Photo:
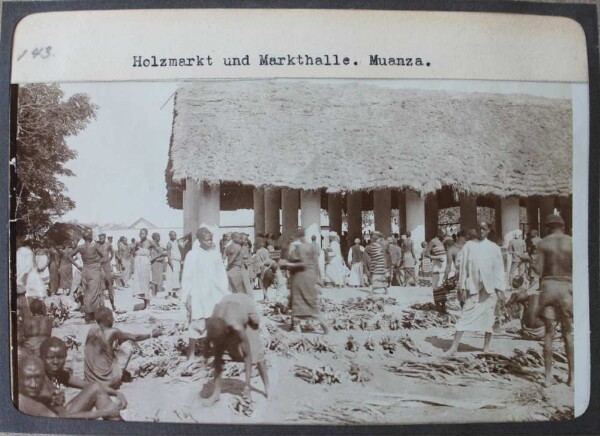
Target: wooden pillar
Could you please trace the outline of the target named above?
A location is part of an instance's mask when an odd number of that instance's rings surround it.
[[[321,192],[317,190],[302,190],[300,196],[301,200],[301,225],[305,232],[306,239],[310,242],[313,235],[315,235],[317,239],[317,243],[321,246],[321,227],[320,223],[321,207]]]
[[[199,208],[198,219],[200,226],[205,225],[213,227],[218,227],[220,223],[220,185],[213,185],[203,182],[198,184],[199,189],[198,196],[198,204]]]
[[[433,238],[437,235],[438,229],[438,204],[437,193],[432,193],[426,195],[425,202],[425,237],[427,241],[431,240]]]
[[[383,233],[385,237],[389,237],[391,234],[391,191],[388,189],[374,190],[374,222],[375,230]]]
[[[338,235],[342,236],[342,204],[343,198],[341,194],[335,193],[330,193],[327,195],[328,199],[328,205],[329,227],[329,231],[335,231]]]
[[[477,226],[477,209],[476,196],[468,194],[460,194],[460,225],[461,229],[467,231],[471,229],[475,229]]]
[[[501,220],[503,244],[504,248],[508,246],[508,241],[514,237],[514,232],[520,230],[520,212],[519,199],[516,197],[501,198]]]
[[[348,241],[354,241],[354,239],[359,238],[362,240],[362,194],[359,190],[358,192],[349,192],[346,197],[347,209],[348,233]]]
[[[298,229],[299,194],[297,190],[289,188],[281,188],[281,195],[282,219],[282,233],[285,241],[292,237]]]
[[[502,238],[502,214],[501,199],[496,197],[495,201],[494,214],[494,229],[497,236],[498,234],[498,238]]]
[[[259,247],[262,242],[264,237],[257,237],[258,234],[264,235],[265,231],[265,217],[264,190],[260,188],[255,188],[253,191],[253,202],[254,218],[254,222],[255,244],[258,244]]]
[[[421,251],[421,244],[425,239],[425,199],[415,192],[408,189],[405,194],[406,226],[407,231],[411,232],[411,238],[414,242],[415,254],[418,256]]]
[[[548,230],[546,227],[545,223],[547,216],[554,213],[555,203],[555,197],[541,197],[539,201],[540,203],[540,218],[541,222],[540,229],[540,233],[542,237],[548,235]]]
[[[534,229],[539,231],[539,200],[535,197],[528,197],[526,200],[527,219],[528,229],[530,231]]]
[[[280,232],[280,211],[281,194],[279,189],[275,188],[265,188],[264,193],[265,232],[269,234],[274,235],[276,239]]]
[[[183,201],[184,223],[184,234],[192,233],[192,240],[195,240],[197,231],[200,223],[199,218],[199,187],[197,182],[190,178],[186,178],[186,189],[184,190]]]
[[[407,226],[406,203],[406,194],[404,190],[400,190],[397,194],[398,204],[398,212],[399,210],[398,219],[399,233],[401,234],[407,231]]]

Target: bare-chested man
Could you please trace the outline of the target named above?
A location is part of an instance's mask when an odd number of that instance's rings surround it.
[[[93,241],[92,229],[86,229],[83,236],[84,243],[76,247],[72,253],[71,262],[80,270],[82,275],[83,295],[83,307],[85,314],[85,322],[90,324],[93,320],[94,312],[99,308],[104,306],[104,299],[102,291],[102,265],[107,259],[99,245]],[[79,253],[83,263],[83,268],[75,263],[74,258]]]
[[[112,244],[106,241],[106,234],[99,234],[99,238],[97,243],[102,253],[105,260],[101,263],[102,281],[102,290],[107,289],[109,294],[109,299],[113,310],[116,310],[115,304],[113,279],[111,263],[114,256],[114,251],[112,247]]]
[[[162,330],[154,329],[151,334],[132,334],[113,327],[114,317],[110,309],[103,307],[94,312],[97,325],[91,327],[86,338],[84,353],[84,377],[87,382],[96,382],[117,390],[121,384],[126,367],[133,351],[133,342],[154,338],[162,335]]]
[[[240,293],[238,292],[246,293],[245,277],[244,270],[244,252],[242,248],[243,237],[240,233],[236,232],[231,234],[232,243],[225,248],[225,255],[227,259],[227,274],[229,282],[229,290],[234,293]]]
[[[265,388],[265,397],[269,395],[269,383],[263,346],[260,338],[259,327],[259,316],[255,307],[253,298],[242,293],[225,296],[215,307],[212,315],[206,322],[208,347],[205,352],[206,358],[210,352],[214,357],[214,377],[215,385],[213,394],[206,400],[205,405],[211,405],[219,399],[221,391],[223,362],[223,355],[227,352],[233,361],[243,361],[245,365],[245,387],[242,394],[251,400],[251,380],[252,364],[256,364]]]
[[[515,290],[508,301],[507,306],[515,304],[520,304],[524,307],[521,319],[521,330],[520,334],[523,339],[540,341],[545,337],[545,322],[541,319],[537,317],[537,313],[539,305],[539,290],[529,289],[521,289],[524,283],[524,277],[515,277],[512,281],[512,285]],[[547,311],[553,310],[547,307]],[[553,313],[551,318],[554,318]]]
[[[64,392],[48,385],[48,380],[46,376],[44,362],[38,357],[29,355],[19,359],[19,384],[18,407],[21,412],[31,416],[89,419],[108,418],[118,418],[121,404],[111,401],[104,389],[99,384],[90,384],[68,403],[64,405]]]
[[[24,317],[21,325],[23,332],[23,349],[29,354],[39,356],[39,348],[41,343],[52,335],[53,319],[51,316],[46,316],[44,312],[45,310],[44,303],[38,299],[31,300],[30,306],[31,316]]]
[[[538,317],[544,319],[546,326],[546,332],[544,344],[545,374],[545,387],[553,384],[552,375],[552,360],[553,352],[552,345],[554,337],[553,319],[552,312],[547,308],[552,308],[556,319],[560,324],[568,362],[569,374],[567,382],[569,386],[573,383],[574,370],[573,326],[573,299],[572,276],[572,238],[564,233],[564,222],[561,216],[551,215],[546,218],[546,225],[551,233],[538,243],[538,259],[534,267],[540,275],[540,291],[539,306],[537,312]]]

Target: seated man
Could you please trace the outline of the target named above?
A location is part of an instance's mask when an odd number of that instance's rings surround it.
[[[18,378],[19,382],[18,407],[21,412],[33,416],[89,419],[108,418],[119,418],[120,405],[111,401],[106,392],[99,384],[88,385],[70,402],[64,405],[64,395],[54,389],[50,386],[45,374],[44,364],[42,360],[35,356],[28,355],[19,360]]]
[[[40,357],[43,361],[45,366],[45,372],[48,379],[55,388],[61,385],[82,390],[81,394],[95,383],[89,383],[72,374],[72,372],[64,368],[65,363],[67,356],[67,347],[64,341],[56,337],[52,337],[44,340],[40,346]],[[102,387],[106,394],[116,397],[123,410],[127,405],[125,397],[119,392],[107,386],[103,387],[96,383],[97,387]],[[100,399],[104,402],[104,396]]]
[[[50,337],[52,333],[53,321],[53,317],[45,315],[45,309],[44,302],[39,299],[33,299],[29,305],[31,313],[31,316],[25,316],[22,321],[23,343],[23,347],[26,353],[39,356],[39,349],[40,345],[45,339]]]
[[[523,285],[524,281],[523,277],[517,277],[512,280],[513,289],[515,289],[507,303],[508,306],[515,304],[521,304],[524,308],[521,319],[521,335],[523,339],[540,341],[545,338],[545,325],[544,321],[537,317],[536,313],[538,309],[539,297],[539,291],[520,289]],[[547,308],[544,314],[554,320],[553,308]]]
[[[91,327],[87,334],[84,351],[84,377],[87,382],[97,382],[114,389],[118,389],[122,383],[122,379],[133,350],[133,342],[154,338],[163,334],[160,329],[153,330],[151,334],[133,334],[127,333],[113,327],[114,318],[111,310],[105,307],[101,307],[94,312],[97,325]]]
[[[246,386],[244,390],[244,395],[251,400],[251,387],[250,382],[253,362],[255,363],[265,387],[265,397],[269,392],[269,384],[263,348],[258,328],[259,318],[255,308],[253,299],[246,294],[238,293],[226,296],[215,306],[212,317],[207,320],[207,341],[209,346],[205,348],[206,353],[212,352],[214,359],[214,375],[215,385],[213,395],[207,400],[206,405],[212,405],[219,399],[221,390],[223,363],[223,355],[226,351],[234,361],[243,361],[245,365],[245,376]]]

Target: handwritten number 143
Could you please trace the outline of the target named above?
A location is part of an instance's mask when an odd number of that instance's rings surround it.
[[[34,58],[38,58],[46,59],[51,56],[51,54],[52,46],[48,46],[46,47],[40,47],[36,48],[31,51],[31,57]],[[17,60],[19,61],[24,57],[25,57],[29,50],[25,50],[18,56]]]

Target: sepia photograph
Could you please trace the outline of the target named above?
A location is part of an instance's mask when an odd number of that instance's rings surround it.
[[[474,80],[282,79],[36,83],[16,85],[13,224],[16,289],[12,289],[14,402],[21,412],[32,416],[149,422],[245,424],[408,424],[559,421],[575,418],[575,347],[589,336],[578,337],[573,327],[577,314],[587,310],[587,287],[574,291],[573,236],[588,233],[574,207],[574,179],[586,176],[587,160],[573,148],[589,125],[586,83]]]

